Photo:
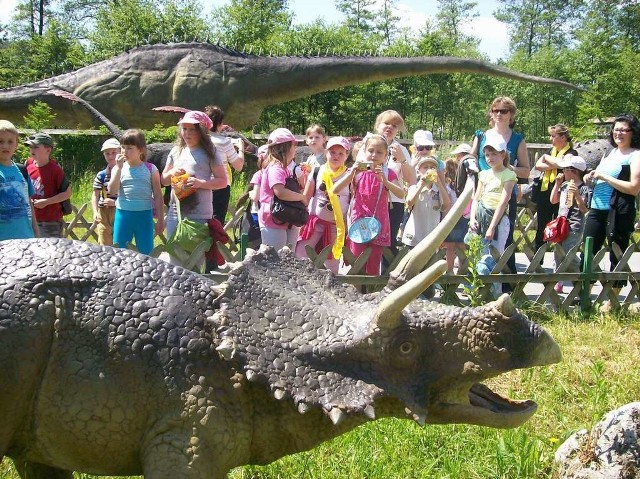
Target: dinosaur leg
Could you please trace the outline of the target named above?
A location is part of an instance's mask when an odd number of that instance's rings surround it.
[[[199,447],[199,440],[195,438],[185,438],[182,432],[176,434],[174,430],[174,434],[168,433],[153,439],[152,443],[148,445],[143,453],[143,475],[145,479],[174,479],[178,477],[182,479],[226,479],[229,467],[225,467],[218,463],[214,454],[208,454]]]
[[[73,479],[73,475],[71,471],[67,471],[37,463],[20,460],[14,460],[14,463],[19,475],[23,479]]]

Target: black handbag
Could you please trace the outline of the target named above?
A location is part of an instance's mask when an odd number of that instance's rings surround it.
[[[303,226],[307,222],[309,215],[307,208],[301,201],[288,201],[282,200],[274,194],[271,204],[270,210],[273,222],[280,225],[287,224],[294,226]],[[300,194],[300,187],[296,178],[290,175],[285,181],[285,188]]]
[[[530,197],[530,198],[533,203],[537,203],[540,201],[541,195],[542,175],[539,176],[533,179],[531,188]]]

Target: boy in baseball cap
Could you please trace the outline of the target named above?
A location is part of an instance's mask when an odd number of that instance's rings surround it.
[[[26,138],[25,143],[29,148],[30,155],[25,164],[29,175],[33,183],[35,191],[33,202],[41,237],[62,237],[64,224],[62,202],[71,198],[71,187],[61,167],[51,156],[54,145],[53,139],[47,133],[36,133]]]
[[[92,200],[93,220],[96,225],[96,232],[98,236],[98,244],[112,246],[113,244],[113,228],[115,216],[115,201],[118,195],[108,195],[108,186],[111,176],[111,172],[116,163],[116,156],[121,152],[121,146],[118,140],[114,138],[109,138],[102,145],[101,150],[107,165],[106,168],[99,172],[94,179]]]
[[[563,251],[567,252],[576,245],[580,243],[582,239],[586,213],[588,212],[587,199],[589,192],[588,186],[583,183],[583,177],[587,169],[586,161],[581,156],[566,154],[557,162],[558,167],[563,169],[557,175],[550,197],[551,204],[558,204],[558,216],[563,216],[567,218],[570,230],[568,237],[560,243]],[[575,254],[567,272],[580,272],[580,258]],[[554,268],[564,259],[560,255],[558,250],[554,248]],[[563,292],[563,282],[561,281],[554,286],[554,290],[559,293]]]

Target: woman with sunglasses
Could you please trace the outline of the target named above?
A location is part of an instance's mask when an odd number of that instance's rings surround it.
[[[530,168],[526,143],[522,134],[514,131],[516,112],[516,104],[512,98],[505,96],[495,98],[490,104],[487,113],[490,129],[486,131],[477,130],[472,146],[472,153],[478,157],[478,166],[480,171],[491,169],[484,156],[484,147],[487,135],[494,137],[498,136],[506,143],[509,156],[509,167],[515,172],[518,179],[522,179],[522,182],[528,182]],[[510,226],[505,246],[507,249],[513,242],[513,235],[517,209],[517,188],[513,188],[508,207],[508,215]],[[511,255],[506,264],[512,273],[516,273],[515,255]],[[508,283],[503,283],[503,290],[509,289]]]
[[[613,271],[619,260],[611,245],[615,242],[623,253],[628,246],[632,231],[633,233],[636,210],[635,197],[640,193],[640,123],[634,115],[623,114],[616,117],[609,138],[614,149],[599,163],[596,169],[585,175],[584,180],[593,187],[592,197],[589,212],[587,213],[583,238],[593,237],[593,255],[603,247],[605,239],[609,239],[611,270]],[[626,282],[620,281],[615,283],[614,292],[617,296]]]

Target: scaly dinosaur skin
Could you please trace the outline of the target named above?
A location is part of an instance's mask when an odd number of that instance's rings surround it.
[[[71,478],[71,470],[108,475],[144,474],[146,479],[223,479],[231,468],[245,464],[264,464],[290,453],[305,450],[375,418],[394,415],[426,423],[468,423],[500,428],[520,426],[536,411],[535,402],[502,399],[479,382],[514,369],[550,364],[560,360],[560,349],[547,333],[516,310],[507,296],[480,308],[457,308],[417,299],[398,307],[406,288],[414,288],[413,298],[424,286],[413,279],[393,291],[391,284],[380,293],[362,296],[353,287],[342,284],[330,273],[314,269],[309,261],[296,260],[290,252],[260,251],[234,267],[225,283],[218,285],[202,276],[131,251],[57,239],[0,241],[0,456],[12,457],[23,479]]]
[[[412,58],[352,56],[326,57],[265,57],[241,53],[204,43],[184,43],[178,44],[144,46],[72,72],[30,84],[0,91],[0,109],[4,118],[18,123],[26,113],[28,105],[51,89],[61,89],[72,92],[86,100],[117,124],[126,127],[150,128],[162,121],[163,115],[151,109],[160,105],[175,105],[199,110],[206,104],[219,104],[226,112],[225,120],[239,130],[254,125],[265,107],[337,88],[368,82],[422,74],[451,73],[487,74],[573,89],[578,88],[566,82],[524,74],[477,60],[451,57],[416,57]],[[63,100],[47,98],[57,112],[57,126],[76,127],[92,125],[91,116]]]

